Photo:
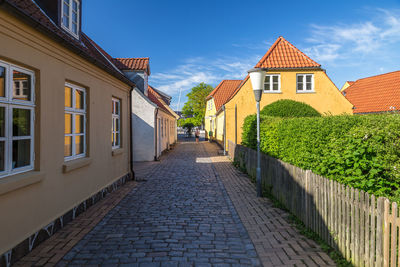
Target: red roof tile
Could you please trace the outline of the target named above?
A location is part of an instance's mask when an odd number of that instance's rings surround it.
[[[396,71],[375,76],[365,78],[357,80],[350,86],[343,91],[343,95],[354,105],[353,113],[385,112],[386,111],[400,110],[400,71]]]
[[[114,60],[116,63],[119,69],[124,70],[139,70],[146,71],[150,76],[149,59],[148,57],[144,58],[115,58]]]
[[[154,103],[161,109],[165,112],[173,116],[174,116],[165,106],[159,99],[162,97],[154,90],[154,88],[149,85],[148,88],[148,98]]]
[[[220,82],[220,84],[208,95],[207,99],[213,97],[215,102],[216,110],[219,111],[221,107],[225,104],[230,97],[235,91],[238,87],[241,84],[242,80],[224,80]]]
[[[279,37],[262,58],[256,65],[255,68],[319,68],[321,65],[314,61],[302,52],[289,42],[282,37]]]

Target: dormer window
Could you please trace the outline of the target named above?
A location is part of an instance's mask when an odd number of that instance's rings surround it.
[[[63,4],[62,5],[62,27],[69,32],[74,36],[77,38],[79,37],[79,15],[80,9],[78,0],[62,0]]]

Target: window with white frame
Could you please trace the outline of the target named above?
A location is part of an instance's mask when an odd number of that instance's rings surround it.
[[[77,0],[62,0],[63,4],[62,5],[62,27],[76,37],[80,36],[79,35],[79,18],[80,10],[79,1]]]
[[[66,83],[65,86],[65,126],[64,149],[64,157],[66,161],[87,156],[86,155],[86,91],[85,89],[72,84]]]
[[[121,102],[120,100],[116,98],[112,98],[112,147],[113,149],[120,148],[121,130]]]
[[[161,118],[161,137],[163,137],[163,118]]]
[[[35,110],[34,97],[34,72],[0,60],[0,177],[6,176],[34,169],[34,114]]]
[[[312,74],[297,74],[297,82],[296,89],[297,87],[297,92],[313,92],[314,90],[314,75]]]
[[[265,76],[264,87],[264,91],[265,93],[272,92],[280,92],[281,90],[280,74],[268,74]]]

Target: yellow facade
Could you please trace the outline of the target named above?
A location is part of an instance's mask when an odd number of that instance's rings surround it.
[[[216,110],[215,103],[213,98],[211,98],[206,102],[205,121],[205,125],[206,137],[209,138],[210,138],[209,133],[211,130],[212,134],[212,138],[213,140],[215,136],[216,126]]]
[[[0,60],[23,67],[35,73],[35,91],[34,154],[35,158],[33,170],[0,178],[0,255],[9,250],[94,194],[129,173],[129,153],[130,149],[129,128],[129,92],[131,87],[66,48],[0,8]],[[87,145],[85,157],[68,161],[64,159],[65,133],[64,125],[65,115],[65,86],[66,82],[85,88],[87,93],[86,138]],[[112,116],[111,105],[113,97],[120,100],[121,116],[121,148],[112,149],[111,138]]]
[[[281,88],[279,93],[263,93],[260,105],[261,110],[265,106],[280,99],[290,99],[308,104],[324,115],[352,114],[352,105],[340,92],[333,82],[329,78],[323,70],[309,70],[305,71],[299,70],[284,70],[280,71],[269,72],[266,74],[280,74],[280,84]],[[225,104],[226,112],[226,142],[231,141],[238,144],[241,144],[242,127],[244,120],[248,115],[256,113],[256,104],[250,79],[248,79],[234,96]],[[298,93],[296,89],[296,80],[297,74],[314,74],[314,88],[313,92],[306,92]]]
[[[216,123],[215,136],[216,140],[222,143],[223,143],[224,137],[224,112],[222,109],[216,116]]]

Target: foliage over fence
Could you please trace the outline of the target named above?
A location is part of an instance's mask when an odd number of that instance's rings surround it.
[[[393,200],[400,200],[400,116],[396,115],[383,114],[382,115],[344,116],[334,116],[307,118],[297,118],[285,119],[265,116],[261,116],[261,148],[262,152],[269,155],[302,168],[311,170],[316,173],[350,186],[361,189],[379,196],[385,196]],[[244,120],[242,142],[247,147],[256,148],[255,115],[251,115]]]
[[[276,117],[318,117],[322,115],[319,112],[309,105],[302,102],[299,102],[287,99],[283,99],[274,102],[266,106],[261,110],[260,114],[262,115]]]

